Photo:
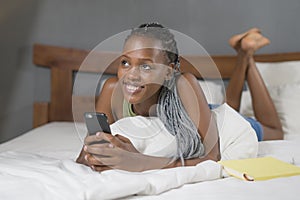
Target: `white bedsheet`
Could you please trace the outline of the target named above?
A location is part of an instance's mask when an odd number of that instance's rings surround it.
[[[84,136],[86,131],[84,124],[77,124],[78,134],[73,123],[51,123],[39,128],[33,130],[28,133],[6,143],[0,145],[0,199],[87,199],[105,199],[118,198],[136,194],[145,195],[159,194],[165,191],[185,185],[183,184],[203,181],[214,180],[221,177],[221,167],[215,162],[211,161],[207,161],[192,167],[185,167],[162,170],[154,170],[141,173],[135,173],[118,170],[110,170],[102,173],[94,172],[88,167],[78,164],[74,161],[82,146],[81,140]]]
[[[128,197],[125,199],[190,199],[221,200],[273,200],[300,200],[300,176],[293,176],[291,177],[279,178],[262,181],[257,181],[253,182],[240,180],[233,177],[229,177],[212,181],[201,182],[192,184],[185,184],[180,189],[176,189],[164,192],[158,196],[134,196]],[[277,141],[267,141],[259,142],[259,149],[258,156],[273,156],[281,160],[300,166],[300,145],[299,141],[293,141],[279,140]]]
[[[65,123],[61,122],[48,124],[42,127],[31,131],[26,134],[8,142],[0,145],[0,199],[97,199],[122,197],[130,199],[140,198],[147,199],[252,199],[300,199],[300,176],[274,179],[266,181],[248,182],[236,179],[231,177],[220,179],[220,166],[213,162],[205,162],[195,167],[179,168],[140,173],[131,173],[113,170],[99,174],[84,166],[76,164],[74,160],[78,154],[82,145],[80,137],[84,137],[85,128],[82,123],[77,126],[81,134],[78,136],[73,123]],[[259,156],[271,155],[300,166],[300,145],[297,141],[280,141],[259,142]],[[132,196],[132,194],[139,194],[139,196]]]
[[[221,168],[217,163],[210,161],[204,162],[194,167],[183,167],[164,170],[149,171],[141,173],[135,173],[118,170],[110,170],[102,173],[98,173],[85,166],[76,163],[72,160],[60,160],[26,153],[8,152],[4,152],[0,154],[0,167],[1,171],[0,178],[0,199],[59,199],[108,199],[117,198],[137,194],[159,194],[170,189],[178,187],[187,183],[218,179],[220,176]]]
[[[0,145],[0,152],[9,151],[17,151],[43,155],[60,159],[75,159],[77,155],[78,155],[83,144],[82,139],[85,137],[86,131],[84,124],[80,124],[78,123],[75,127],[74,123],[66,122],[53,122],[32,130],[14,139]]]

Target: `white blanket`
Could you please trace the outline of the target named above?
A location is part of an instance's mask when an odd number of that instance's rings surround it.
[[[119,170],[112,170],[101,173],[94,172],[88,167],[75,163],[74,159],[78,154],[82,145],[80,138],[85,134],[86,130],[83,124],[78,124],[76,132],[73,124],[61,123],[52,123],[40,128],[35,129],[20,137],[1,145],[0,146],[0,180],[0,199],[93,199],[107,199],[124,197],[136,194],[145,195],[150,195],[159,194],[172,189],[180,187],[186,184],[217,179],[221,178],[221,169],[220,165],[212,161],[207,161],[192,167],[182,167],[170,169],[158,170],[154,170],[141,173],[132,173]],[[257,150],[257,140],[255,134],[246,122],[228,106],[225,104],[214,111],[217,121],[220,134],[220,146],[222,153],[224,159],[256,156]],[[226,123],[229,119],[233,123]]]
[[[100,173],[94,172],[88,167],[76,163],[72,160],[60,160],[32,154],[13,152],[4,152],[0,154],[0,199],[10,200],[19,199],[38,199],[36,200],[47,199],[51,200],[54,199],[107,199],[118,198],[136,194],[142,194],[146,195],[159,194],[170,189],[179,187],[187,183],[197,182],[217,179],[220,178],[221,167],[216,163],[212,161],[207,161],[192,167],[182,167],[170,169],[148,171],[141,173],[136,173],[117,170],[111,170]]]

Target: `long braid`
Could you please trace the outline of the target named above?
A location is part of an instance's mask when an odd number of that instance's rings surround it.
[[[161,91],[158,102],[157,111],[158,115],[160,119],[164,124],[168,131],[173,135],[175,135],[177,143],[177,157],[180,157],[183,164],[183,158],[190,158],[199,157],[204,154],[204,146],[199,135],[196,127],[186,112],[179,97],[177,90],[176,83],[176,78],[179,74],[179,72],[173,75],[175,76],[168,81],[167,80]]]
[[[204,153],[204,146],[201,141],[200,135],[199,135],[196,127],[186,112],[182,104],[179,96],[177,92],[176,81],[176,77],[180,74],[179,69],[179,59],[177,45],[173,35],[169,29],[165,28],[160,24],[156,23],[141,24],[137,29],[133,29],[131,33],[126,40],[133,36],[142,36],[156,39],[161,41],[162,46],[164,52],[165,52],[170,63],[174,63],[177,68],[175,68],[172,78],[164,83],[161,90],[158,101],[158,105],[156,109],[158,116],[165,126],[169,133],[175,136],[176,138],[178,150],[177,151],[177,158],[181,158],[182,164],[184,158],[189,159],[187,158],[201,157]]]

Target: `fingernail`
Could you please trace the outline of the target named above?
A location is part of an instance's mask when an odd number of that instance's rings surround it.
[[[88,156],[86,155],[84,156],[85,160],[88,160]]]
[[[95,166],[93,165],[91,167],[95,172]]]
[[[99,136],[101,135],[101,132],[97,132],[96,135]]]
[[[84,146],[84,150],[87,151],[87,146]]]
[[[110,143],[108,146],[110,148],[114,148],[114,145]]]

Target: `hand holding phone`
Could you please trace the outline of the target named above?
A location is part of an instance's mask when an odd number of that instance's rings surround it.
[[[110,126],[108,122],[107,116],[103,113],[91,112],[86,112],[85,114],[84,112],[84,117],[89,135],[94,135],[98,132],[100,132],[111,133]],[[103,143],[108,142],[103,140],[97,143]]]

